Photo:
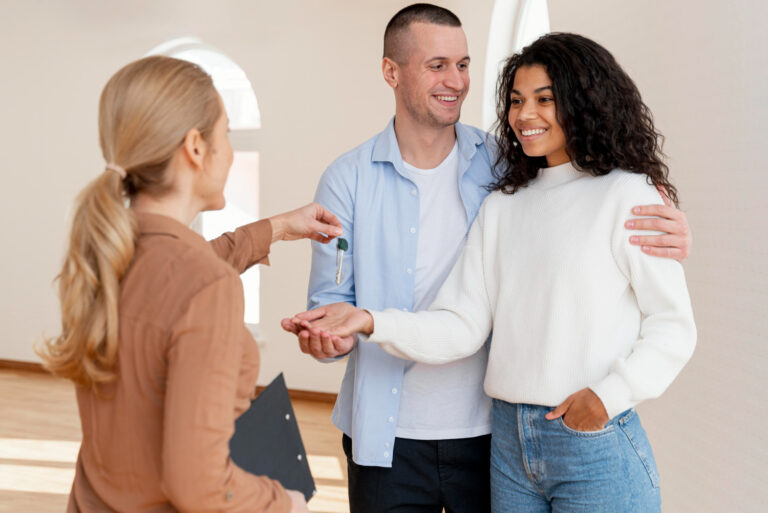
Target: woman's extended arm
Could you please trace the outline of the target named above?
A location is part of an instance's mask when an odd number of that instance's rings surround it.
[[[350,342],[350,336],[359,332],[370,336],[360,341],[378,343],[385,351],[402,358],[435,364],[451,362],[473,354],[484,344],[492,328],[493,314],[484,276],[484,265],[482,211],[471,228],[466,244],[461,255],[429,310],[412,313],[392,309],[381,312],[367,312],[343,303],[324,306],[282,321],[284,329],[296,333],[306,329],[321,344],[334,343],[341,347]]]
[[[318,204],[313,203],[300,208],[239,227],[235,231],[226,233],[210,241],[211,246],[218,256],[226,261],[240,274],[257,263],[269,264],[268,256],[271,243],[280,240],[294,240],[306,238],[326,243],[341,234],[341,225],[335,216]]]

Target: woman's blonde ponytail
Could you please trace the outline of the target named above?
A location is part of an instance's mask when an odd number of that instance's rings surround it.
[[[94,387],[115,380],[118,355],[120,284],[134,257],[138,225],[126,201],[139,194],[161,196],[172,187],[167,167],[189,130],[196,128],[206,137],[221,114],[220,100],[209,75],[192,63],[172,58],[155,56],[142,59],[125,66],[112,77],[102,93],[99,111],[100,143],[108,168],[82,190],[76,201],[68,250],[58,279],[63,331],[59,336],[46,341],[38,352],[48,370],[83,386]]]
[[[134,255],[136,232],[135,220],[126,205],[121,176],[112,171],[105,171],[88,185],[77,198],[67,254],[59,279],[59,294],[62,312],[62,333],[57,339],[46,342],[45,366],[54,373],[68,378],[81,385],[94,385],[111,381],[115,375],[113,371],[117,356],[118,336],[118,300],[121,280]]]

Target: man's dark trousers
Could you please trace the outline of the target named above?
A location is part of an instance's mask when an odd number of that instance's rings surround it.
[[[357,465],[352,459],[352,440],[345,434],[342,441],[348,464],[350,513],[442,513],[443,509],[448,513],[490,513],[490,435],[471,438],[448,440],[416,440],[396,438],[394,447],[392,468]]]

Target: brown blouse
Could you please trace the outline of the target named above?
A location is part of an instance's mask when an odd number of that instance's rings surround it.
[[[273,230],[268,220],[257,221],[209,242],[182,224],[162,215],[138,214],[139,236],[134,259],[122,282],[119,303],[119,339],[117,380],[96,394],[89,389],[76,387],[83,437],[67,512],[148,512],[207,511],[285,513],[291,509],[290,500],[279,482],[244,472],[230,460],[228,443],[234,431],[234,421],[248,406],[253,396],[259,364],[258,348],[244,324],[244,298],[239,274],[255,263],[266,263]]]

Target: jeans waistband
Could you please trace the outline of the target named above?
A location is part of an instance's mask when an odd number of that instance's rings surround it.
[[[529,417],[537,418],[540,417],[543,419],[545,415],[554,410],[555,406],[547,406],[523,403],[509,403],[500,399],[493,399],[494,406],[506,411],[511,414],[515,414],[519,411]],[[623,424],[632,418],[636,413],[634,408],[630,408],[618,414],[607,422],[606,426],[613,424]]]

